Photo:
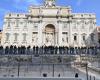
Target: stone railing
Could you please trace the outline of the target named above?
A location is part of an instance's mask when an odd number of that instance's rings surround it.
[[[0,78],[0,80],[80,80],[82,79],[76,78]]]

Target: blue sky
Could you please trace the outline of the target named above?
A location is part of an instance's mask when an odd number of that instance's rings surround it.
[[[56,4],[58,5],[65,6],[71,6],[72,8],[72,12],[77,13],[95,13],[97,18],[97,26],[99,26],[100,24],[100,15],[99,17],[100,13],[100,0],[56,0]],[[11,12],[23,13],[24,11],[24,13],[28,12],[28,7],[31,5],[42,5],[44,0],[1,0],[0,3],[0,29],[2,29],[3,23],[3,18],[6,13]]]

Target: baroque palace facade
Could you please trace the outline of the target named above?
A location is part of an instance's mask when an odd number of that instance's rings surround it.
[[[23,45],[27,46],[31,45],[29,46],[71,46],[75,47],[90,46],[96,46],[98,43],[98,37],[96,29],[96,15],[93,13],[72,13],[72,10],[70,6],[64,7],[66,6],[56,6],[55,4],[55,0],[45,0],[43,6],[30,6],[29,8],[29,12],[27,13],[10,13],[6,14],[4,18],[4,22],[2,36],[1,44],[4,46],[14,45],[19,46]]]

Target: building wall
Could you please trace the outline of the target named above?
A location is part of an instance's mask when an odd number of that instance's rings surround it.
[[[29,13],[25,13],[21,14],[17,13],[10,13],[5,15],[3,29],[2,45],[4,46],[15,45],[19,46],[23,45],[28,46],[41,46],[46,45],[45,42],[45,36],[43,32],[44,32],[46,25],[51,24],[55,27],[55,39],[56,43],[52,46],[71,46],[75,47],[88,46],[94,46],[98,44],[97,41],[98,41],[97,37],[96,26],[96,18],[95,14],[89,13],[72,13],[71,10],[72,10],[71,7],[63,7],[59,6],[46,8],[45,6],[36,7],[32,7],[32,5],[29,9]],[[15,36],[17,36],[17,40],[15,40]],[[84,38],[81,36],[85,36],[84,39],[85,40],[81,40]],[[91,37],[92,35],[92,39],[91,41]],[[26,40],[22,40],[26,38]],[[8,38],[7,36],[8,34]]]
[[[98,25],[97,29],[98,37],[98,42],[100,46],[100,27]]]
[[[1,45],[2,33],[2,31],[0,31],[0,45]]]

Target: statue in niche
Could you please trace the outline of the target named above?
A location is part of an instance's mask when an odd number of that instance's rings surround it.
[[[62,38],[63,43],[64,42],[64,38]]]
[[[32,39],[32,42],[36,43],[38,39],[35,35]]]
[[[48,34],[46,38],[46,41],[47,45],[52,45],[53,41],[53,35],[52,34]]]

